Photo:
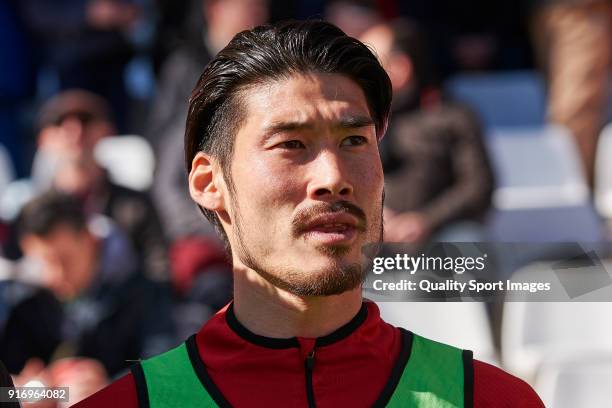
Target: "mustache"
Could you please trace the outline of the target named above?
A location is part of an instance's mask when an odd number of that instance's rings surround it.
[[[292,229],[296,237],[308,229],[308,225],[312,219],[322,215],[342,213],[347,213],[353,215],[357,220],[356,230],[363,232],[366,230],[366,214],[360,207],[346,200],[342,200],[331,203],[318,203],[297,213],[292,222]]]

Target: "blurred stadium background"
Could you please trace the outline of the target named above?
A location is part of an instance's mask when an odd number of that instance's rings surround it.
[[[612,62],[612,2],[605,0],[463,0],[357,0],[0,0],[0,357],[20,385],[44,375],[50,383],[74,386],[73,398],[83,398],[126,371],[128,357],[139,358],[166,350],[191,333],[231,298],[231,269],[224,259],[222,245],[189,198],[181,155],[188,97],[205,63],[239,31],[264,23],[287,19],[324,18],[371,46],[389,73],[394,87],[393,123],[380,148],[387,179],[387,215],[398,221],[388,232],[390,241],[478,241],[532,243],[588,243],[609,254],[612,211],[612,102],[609,79]],[[612,300],[608,302],[536,303],[383,303],[383,318],[427,336],[474,350],[477,358],[505,368],[532,384],[549,407],[612,407]],[[505,278],[514,272],[536,274],[564,255],[562,250],[555,253],[532,253],[521,263],[499,273]],[[86,220],[77,236],[57,237],[47,229],[63,224],[78,225],[81,218]],[[80,286],[80,264],[89,262],[96,276]],[[92,375],[86,381],[70,374],[79,363]],[[134,338],[132,317],[142,323],[141,337]]]

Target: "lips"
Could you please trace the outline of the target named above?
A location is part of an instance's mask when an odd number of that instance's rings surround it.
[[[363,230],[363,225],[352,215],[345,213],[337,213],[333,214],[327,214],[321,215],[307,222],[302,231],[307,239],[313,239],[324,244],[336,244],[347,243],[353,240],[358,230]]]
[[[334,213],[330,214],[325,214],[315,217],[304,225],[304,231],[316,230],[327,231],[325,230],[334,231],[338,231],[357,228],[360,224],[356,218],[352,215],[347,213]]]
[[[337,223],[333,224],[327,224],[315,226],[309,230],[314,230],[322,232],[343,232],[353,227],[349,225],[340,223]]]

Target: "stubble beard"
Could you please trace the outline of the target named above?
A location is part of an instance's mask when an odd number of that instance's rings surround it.
[[[253,270],[273,286],[299,297],[327,296],[338,295],[357,288],[364,282],[367,270],[366,266],[367,260],[353,263],[346,263],[341,261],[341,257],[349,253],[354,248],[344,245],[320,245],[315,248],[326,256],[334,258],[334,262],[325,270],[317,274],[308,273],[303,270],[276,267],[263,265],[249,248],[244,238],[243,225],[238,205],[232,193],[231,202],[234,218],[234,230],[237,243],[236,255],[244,265]],[[379,218],[373,222],[379,225],[377,236],[370,242],[364,243],[381,245],[384,233],[382,210],[384,202],[384,191],[383,191]],[[366,234],[366,232],[360,232],[360,234]]]

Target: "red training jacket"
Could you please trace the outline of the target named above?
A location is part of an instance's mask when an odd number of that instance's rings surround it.
[[[305,358],[314,347],[316,356],[312,374],[313,388],[317,407],[369,407],[377,400],[390,376],[391,370],[399,353],[401,342],[400,330],[384,322],[375,303],[366,301],[358,314],[347,324],[329,335],[315,339],[304,338],[274,339],[254,334],[239,323],[234,314],[231,304],[219,312],[204,325],[195,338],[199,354],[209,376],[224,397],[235,407],[266,407],[285,406],[308,407],[305,379]],[[474,359],[473,363],[474,381],[474,407],[543,408],[543,403],[528,384],[494,366]],[[74,406],[78,408],[106,408],[110,406],[138,408],[138,400],[133,374],[127,374],[95,394]]]

